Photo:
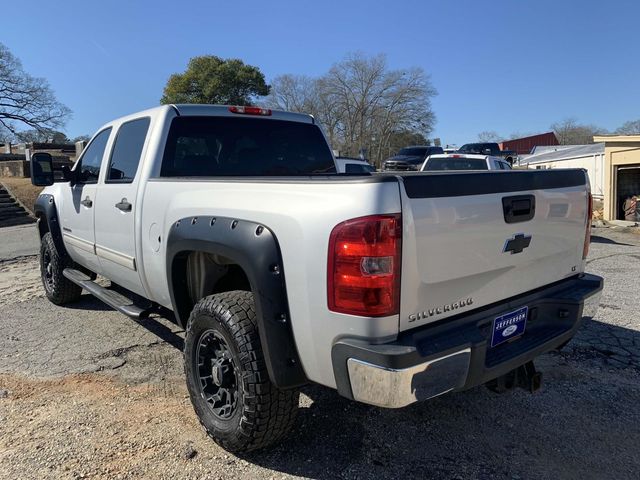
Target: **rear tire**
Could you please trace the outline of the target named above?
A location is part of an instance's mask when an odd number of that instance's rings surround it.
[[[232,291],[204,297],[195,305],[189,319],[185,339],[184,357],[187,385],[192,403],[201,423],[210,437],[229,452],[240,453],[266,447],[280,441],[291,429],[298,413],[299,390],[281,390],[270,382],[261,346],[255,316],[254,300],[251,292],[241,291]]]
[[[48,232],[41,238],[40,261],[41,277],[47,298],[53,303],[57,305],[62,305],[76,301],[80,298],[83,289],[63,276],[63,272],[65,268],[73,266],[73,262],[68,256],[60,254],[57,250],[51,234],[52,233]]]

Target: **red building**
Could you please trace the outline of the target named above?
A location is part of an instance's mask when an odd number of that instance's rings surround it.
[[[552,146],[559,145],[559,143],[554,132],[548,132],[546,133],[515,139],[504,141],[499,144],[502,151],[503,150],[514,150],[518,155],[531,153],[532,149],[537,146]]]

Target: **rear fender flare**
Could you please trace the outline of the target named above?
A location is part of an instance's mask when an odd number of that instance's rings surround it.
[[[262,347],[270,378],[275,385],[281,388],[293,387],[306,383],[306,377],[302,368],[292,332],[286,289],[284,270],[278,242],[273,232],[264,225],[250,221],[224,217],[201,216],[184,218],[172,223],[167,237],[166,266],[171,300],[177,320],[184,327],[188,318],[191,301],[188,297],[185,277],[179,263],[184,260],[184,254],[197,251],[220,255],[232,261],[243,269],[248,278],[255,301],[256,317]]]

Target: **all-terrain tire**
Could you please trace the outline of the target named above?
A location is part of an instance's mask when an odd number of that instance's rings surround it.
[[[300,392],[296,389],[282,390],[272,384],[269,378],[260,342],[252,292],[232,291],[204,297],[194,306],[189,319],[185,339],[184,360],[187,385],[192,403],[201,423],[210,437],[229,452],[240,453],[263,448],[282,440],[291,429],[296,419]],[[216,407],[223,403],[212,400],[211,394],[223,384],[234,384],[236,395],[235,407],[225,411],[227,418],[215,413]],[[208,358],[211,349],[219,352],[224,350],[223,343],[228,345],[226,353],[216,355],[223,358],[231,357],[229,365],[225,367],[227,372],[233,370],[233,377],[223,381],[221,374],[213,372],[210,379],[203,379],[210,365],[215,364],[216,360]],[[211,338],[215,343],[215,347],[210,347]]]
[[[40,257],[40,261],[41,277],[47,298],[53,303],[57,305],[62,305],[73,302],[79,299],[83,289],[63,276],[63,270],[68,267],[72,267],[74,262],[67,256],[58,252],[50,232],[48,232],[41,238]]]

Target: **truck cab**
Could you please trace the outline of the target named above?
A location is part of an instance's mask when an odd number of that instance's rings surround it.
[[[434,154],[443,154],[443,148],[435,146],[421,146],[410,146],[400,149],[397,154],[385,160],[382,166],[384,171],[418,171],[426,158]]]
[[[453,153],[449,154],[433,155],[427,158],[421,167],[421,171],[432,171],[455,170],[461,171],[468,170],[511,170],[512,168],[510,164],[501,158],[489,155],[465,154]]]
[[[457,150],[459,153],[470,154],[478,154],[489,155],[503,158],[506,161],[512,166],[517,159],[517,152],[508,150],[501,150],[497,142],[486,142],[484,143],[471,143],[465,144]]]

